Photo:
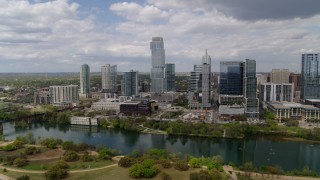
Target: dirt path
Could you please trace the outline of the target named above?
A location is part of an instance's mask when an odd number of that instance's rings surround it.
[[[255,178],[273,179],[284,180],[319,180],[319,178],[308,177],[292,176],[280,175],[264,174],[252,172],[250,172],[250,177]],[[237,180],[237,175],[235,174],[239,173],[243,175],[245,175],[245,173],[244,171],[234,170],[232,166],[223,166],[224,171],[230,176],[232,180]]]
[[[0,180],[14,180],[14,179],[9,177],[5,175],[0,173]]]
[[[125,156],[116,156],[111,159],[117,162],[115,163],[116,164],[114,164],[101,167],[97,168],[87,169],[83,169],[75,170],[67,171],[70,173],[74,173],[87,172],[99,170],[113,167],[118,166],[117,161],[118,162],[121,158]],[[43,171],[37,170],[38,171],[30,170],[18,169],[7,167],[2,166],[4,165],[0,165],[0,167],[1,169],[5,168],[9,171],[25,173],[29,173],[42,174],[46,172],[47,171]]]

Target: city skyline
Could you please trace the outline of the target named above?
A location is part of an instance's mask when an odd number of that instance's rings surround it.
[[[176,64],[176,72],[187,72],[192,71],[192,65],[196,63],[203,53],[203,49],[208,49],[212,54],[212,72],[218,72],[220,61],[239,61],[247,58],[256,60],[258,72],[266,72],[276,68],[289,69],[294,72],[301,72],[301,54],[308,53],[319,53],[320,29],[318,23],[320,19],[320,2],[316,0],[298,1],[300,0],[266,1],[242,0],[238,2],[200,0],[196,1],[140,0],[127,2],[114,0],[110,1],[60,0],[56,1],[40,0],[2,0],[0,9],[0,28],[0,72],[77,72],[80,64],[89,64],[92,72],[98,72],[100,67],[105,64],[117,64],[119,71],[128,71],[133,68],[141,72],[147,72],[151,65],[149,45],[150,37],[161,36],[166,42],[166,62]],[[273,8],[278,6],[280,10]],[[305,10],[301,9],[302,5]]]

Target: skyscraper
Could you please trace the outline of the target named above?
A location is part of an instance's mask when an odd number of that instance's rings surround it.
[[[114,65],[107,64],[101,67],[102,79],[102,89],[105,91],[110,92],[114,92],[116,91],[116,87],[117,71],[117,67],[118,66]]]
[[[245,64],[244,62],[236,61],[223,61],[221,62],[220,63],[220,76],[219,93],[223,95],[243,95],[243,82],[244,68]]]
[[[167,91],[175,91],[175,64],[165,64],[165,77],[167,81]]]
[[[156,93],[161,93],[165,92],[167,88],[166,84],[167,82],[165,78],[165,52],[163,38],[161,37],[153,37],[151,42],[150,43],[151,55],[152,65],[150,77],[151,79],[151,87],[150,91]]]
[[[129,96],[138,95],[138,72],[136,71],[131,70],[130,72],[124,72],[123,79],[123,95],[125,96]]]
[[[202,108],[207,108],[211,107],[211,57],[207,54],[207,50],[206,53],[202,58],[202,64],[200,65],[194,65],[194,71],[191,72],[188,84],[189,98],[189,102],[190,108],[197,108],[195,109]]]
[[[202,58],[202,107],[211,107],[211,58],[208,54],[206,49],[205,55]]]
[[[320,54],[302,54],[302,60],[301,81],[301,93],[300,97],[302,102],[303,102],[307,99],[320,99]]]
[[[256,61],[254,60],[246,59],[245,64],[244,83],[244,91],[245,109],[245,113],[248,118],[255,119],[259,117],[259,100],[257,96],[257,87],[256,68]]]
[[[80,76],[80,95],[87,98],[89,96],[90,92],[90,69],[89,65],[85,64],[84,63],[81,67]]]

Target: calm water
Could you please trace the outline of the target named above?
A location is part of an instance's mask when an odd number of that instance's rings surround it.
[[[97,146],[108,145],[106,146],[120,150],[123,154],[127,154],[134,150],[145,151],[151,148],[157,148],[166,149],[173,153],[185,153],[197,156],[206,156],[221,155],[226,162],[232,162],[238,165],[251,161],[257,166],[266,165],[274,165],[282,167],[285,170],[291,170],[295,168],[301,169],[305,166],[320,172],[320,144],[312,143],[286,141],[263,137],[243,140],[225,139],[215,139],[191,137],[180,137],[163,135],[141,134],[134,132],[120,130],[91,128],[83,126],[74,126],[62,127],[49,125],[45,123],[33,123],[28,130],[19,130],[14,128],[13,124],[7,122],[3,124],[5,140],[13,140],[16,136],[25,134],[31,131],[35,136],[44,138],[49,137],[59,138],[63,140],[71,140],[77,143],[85,143]]]

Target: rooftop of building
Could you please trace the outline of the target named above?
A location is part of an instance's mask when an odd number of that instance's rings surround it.
[[[312,110],[313,108],[313,110],[317,110],[320,109],[311,105],[304,105],[299,103],[293,102],[282,101],[280,102],[268,102],[267,104],[271,105],[272,106],[277,109],[285,109],[296,108],[300,108]]]

